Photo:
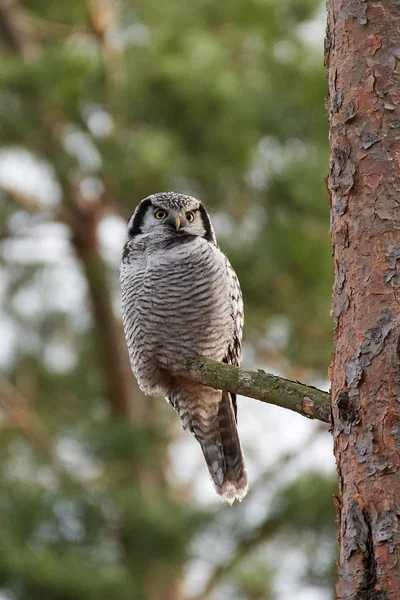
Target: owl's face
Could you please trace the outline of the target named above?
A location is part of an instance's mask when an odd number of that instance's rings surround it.
[[[145,234],[160,235],[171,238],[181,236],[200,236],[215,244],[215,234],[208,214],[203,204],[198,200],[192,197],[172,192],[153,194],[142,200],[128,221],[128,242],[137,236]]]

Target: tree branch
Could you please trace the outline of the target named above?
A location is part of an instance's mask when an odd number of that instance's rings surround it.
[[[34,59],[38,54],[39,48],[30,30],[23,18],[23,13],[18,0],[0,0],[0,36],[4,44],[12,51],[16,53],[20,53],[25,59]]]
[[[307,386],[301,383],[288,380],[265,372],[261,370],[255,371],[250,371],[206,358],[200,357],[188,365],[188,378],[208,386],[228,391],[260,400],[267,403],[286,408],[306,417],[320,420],[326,423],[330,423],[330,415],[329,394],[311,386]]]
[[[78,208],[78,213],[80,220],[71,225],[72,244],[83,269],[88,287],[88,291],[91,302],[95,328],[97,334],[99,358],[102,369],[105,393],[114,417],[135,417],[136,422],[143,413],[142,405],[145,401],[132,375],[122,329],[122,325],[116,318],[113,311],[112,300],[106,265],[100,253],[97,236],[97,225],[100,218],[101,206],[93,212],[86,212]]]
[[[235,539],[235,546],[230,555],[222,564],[218,564],[214,569],[201,592],[190,598],[190,600],[207,600],[216,587],[226,578],[230,575],[232,571],[241,561],[249,556],[263,543],[272,539],[275,534],[285,522],[286,517],[270,515],[253,530],[247,537],[239,536]],[[267,484],[274,485],[277,475],[282,473],[283,469],[294,460],[315,441],[315,430],[302,443],[300,448],[297,444],[295,449],[286,452],[275,462],[271,468],[261,474],[252,486],[251,490],[253,495],[257,490],[264,489]],[[242,517],[241,508],[236,507],[237,519],[239,522]],[[326,433],[324,426],[322,426],[317,433]]]
[[[51,447],[51,441],[39,418],[26,399],[14,385],[3,377],[0,377],[0,409],[4,412],[9,425],[20,430],[32,444],[51,455],[55,452]]]

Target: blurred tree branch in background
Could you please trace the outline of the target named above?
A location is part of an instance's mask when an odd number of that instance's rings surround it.
[[[231,551],[230,558],[214,568],[201,592],[193,597],[189,600],[207,600],[218,585],[231,574],[244,558],[248,557],[255,550],[272,538],[281,528],[285,528],[293,517],[292,510],[296,510],[295,505],[296,501],[288,501],[288,490],[279,491],[276,498],[271,503],[273,507],[272,511],[248,536],[248,532],[238,534],[235,539],[235,549]],[[263,475],[253,487],[253,491],[257,491],[257,486],[265,485],[268,481],[273,482],[284,467],[294,463],[299,455],[303,450],[307,452],[311,444],[316,438],[314,431],[312,436],[308,436],[294,451],[289,451],[280,457],[280,461],[267,471]],[[325,523],[318,511],[312,516],[312,502],[309,507],[311,520],[319,521],[321,527],[329,526],[329,520]],[[309,500],[320,491],[319,485],[310,495]],[[325,428],[321,428],[319,434],[326,434]],[[242,506],[237,509],[239,520]],[[297,492],[297,499],[299,502],[301,493]],[[324,486],[326,482],[319,480],[320,485]]]
[[[21,53],[26,60],[31,60],[38,56],[39,50],[39,46],[34,38],[32,29],[25,18],[26,12],[21,8],[19,0],[0,0],[0,37],[10,50],[17,53]]]
[[[286,515],[284,514],[269,518],[254,530],[252,532],[251,536],[238,541],[234,552],[232,553],[231,558],[216,568],[209,579],[203,591],[191,600],[207,600],[214,589],[240,562],[243,558],[247,556],[262,543],[274,536],[281,526],[285,524]]]
[[[69,187],[68,196],[73,201],[68,207],[62,207],[46,217],[63,223],[69,227],[71,234],[71,242],[82,265],[88,284],[89,295],[91,299],[98,341],[97,348],[103,365],[102,370],[106,395],[112,415],[116,417],[134,417],[136,421],[144,414],[143,397],[132,375],[126,350],[121,324],[114,314],[107,276],[107,269],[99,251],[97,232],[97,226],[103,214],[104,208],[100,201],[92,203],[88,206],[81,202],[78,194],[74,187]],[[36,199],[27,197],[18,191],[0,185],[0,188],[25,210],[35,213],[41,213],[42,209]]]
[[[70,227],[72,242],[83,268],[88,282],[89,294],[92,302],[98,340],[97,348],[100,353],[103,366],[104,384],[111,411],[114,416],[129,416],[132,408],[137,419],[142,412],[142,396],[132,376],[123,337],[121,324],[117,320],[113,312],[108,282],[106,278],[106,267],[100,255],[97,240],[97,226],[102,216],[103,207],[100,201],[92,203],[88,208],[80,199],[78,190],[67,177],[63,182],[65,202],[70,201],[69,210],[62,209],[62,221]],[[1,0],[0,11],[0,26],[8,33],[6,39],[10,47],[17,52],[21,52],[24,58],[35,58],[37,51],[31,28],[24,26],[23,12],[19,6],[17,0]],[[88,4],[94,30],[103,39],[112,20],[112,8],[110,2],[90,0]],[[40,212],[37,202],[9,188],[4,190],[27,211]],[[51,139],[51,146],[57,145],[60,150],[60,144],[56,137],[56,133],[59,129],[59,124],[48,115],[45,118],[47,133]],[[60,221],[61,213],[53,215]],[[103,11],[107,3],[107,14]]]
[[[17,428],[24,434],[31,443],[43,450],[48,450],[51,443],[51,439],[39,419],[33,408],[29,403],[22,395],[17,388],[4,378],[0,377],[0,409],[5,413],[8,426]]]

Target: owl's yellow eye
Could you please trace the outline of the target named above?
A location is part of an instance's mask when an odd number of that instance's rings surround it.
[[[191,223],[193,222],[195,217],[194,218],[194,213],[190,211],[185,214],[187,215],[185,215],[188,222]]]
[[[166,211],[162,209],[158,209],[154,214],[156,219],[160,220],[165,218],[167,216],[167,212]]]

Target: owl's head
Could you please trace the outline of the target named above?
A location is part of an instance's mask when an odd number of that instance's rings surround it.
[[[128,220],[128,242],[140,234],[155,234],[159,233],[169,237],[188,236],[199,236],[216,245],[215,233],[209,216],[202,202],[190,196],[172,192],[154,194],[142,200]]]

